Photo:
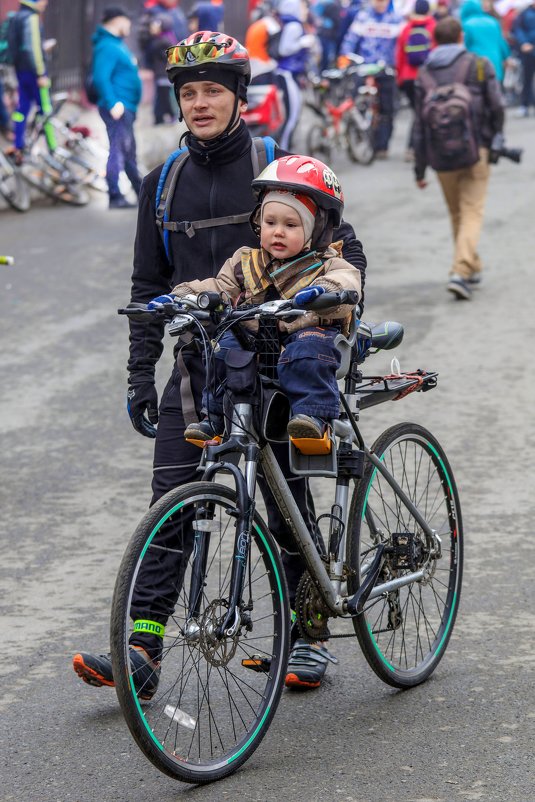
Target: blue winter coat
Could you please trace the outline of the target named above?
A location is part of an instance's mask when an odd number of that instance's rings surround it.
[[[485,56],[490,60],[494,67],[498,81],[502,82],[504,73],[504,60],[510,55],[510,49],[502,33],[500,24],[495,18],[484,12],[479,0],[465,0],[460,10],[460,18],[464,35],[464,43],[467,50],[481,56]]]
[[[142,85],[136,59],[121,38],[114,35],[100,25],[92,37],[93,47],[93,74],[94,84],[98,94],[98,106],[104,108],[109,111],[118,101],[122,102],[126,108],[135,113],[140,102],[142,91]]]
[[[402,21],[401,17],[393,10],[388,10],[383,13],[378,13],[371,7],[366,7],[359,11],[344,38],[341,48],[342,55],[353,53],[361,55],[366,63],[375,63],[382,61],[391,66],[395,66],[395,49],[397,38],[400,32]]]
[[[535,6],[530,5],[519,14],[513,25],[513,34],[519,47],[523,44],[527,43],[535,45]]]

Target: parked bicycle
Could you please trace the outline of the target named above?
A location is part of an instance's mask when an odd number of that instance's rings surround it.
[[[7,202],[11,207],[20,212],[26,212],[30,207],[30,191],[20,172],[20,170],[13,161],[0,150],[0,194]]]
[[[318,454],[318,441],[289,442],[291,471],[299,475],[333,478],[332,505],[316,522],[325,532],[325,556],[319,555],[269,443],[287,440],[288,404],[275,379],[279,348],[276,321],[356,301],[353,293],[323,294],[303,310],[287,299],[233,309],[211,292],[163,306],[163,311],[149,312],[145,305],[133,304],[119,312],[141,321],[167,320],[171,336],[193,335],[203,347],[209,373],[218,339],[231,328],[239,337],[244,320],[258,320],[258,404],[235,403],[227,392],[227,427],[222,442],[208,441],[202,452],[202,479],[170,491],[147,512],[130,541],[119,570],[112,604],[111,637],[113,673],[123,714],[138,745],[158,769],[185,782],[204,783],[228,776],[248,759],[260,743],[273,719],[285,680],[290,634],[290,612],[285,577],[275,541],[256,509],[256,474],[260,468],[308,566],[298,587],[294,611],[301,636],[312,641],[356,635],[368,663],[382,680],[396,688],[409,688],[426,680],[444,656],[459,606],[463,558],[463,534],[458,493],[446,455],[434,436],[419,424],[401,423],[388,428],[371,447],[366,445],[357,423],[361,412],[375,405],[436,387],[437,373],[420,370],[396,375],[363,377],[360,366],[367,355],[399,345],[404,330],[397,322],[369,326],[354,319],[349,336],[338,335],[337,345],[342,359],[338,377],[345,378],[339,419],[334,421]],[[152,620],[143,623],[158,628],[164,643],[160,667],[138,676],[129,660],[130,612],[138,587],[151,602]],[[329,620],[347,624],[350,631],[332,635]],[[216,327],[209,339],[202,325]],[[230,477],[232,488],[215,480]],[[151,554],[150,577],[144,568]]]

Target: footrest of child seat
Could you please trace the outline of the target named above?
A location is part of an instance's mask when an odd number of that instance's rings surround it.
[[[221,444],[222,439],[218,434],[209,440],[203,440],[191,438],[185,438],[186,442],[187,442],[201,448],[203,448],[208,445]]]
[[[289,461],[291,472],[297,475],[333,477],[337,477],[337,460],[336,445],[332,428],[328,426],[322,439],[314,438],[290,438],[289,447]]]

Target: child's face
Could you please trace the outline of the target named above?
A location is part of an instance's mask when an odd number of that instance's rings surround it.
[[[296,255],[303,249],[305,242],[305,235],[300,216],[293,208],[276,201],[269,201],[263,209],[260,238],[262,247],[277,259],[282,260]]]

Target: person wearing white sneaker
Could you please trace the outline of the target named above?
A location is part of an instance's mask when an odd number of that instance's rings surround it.
[[[462,29],[459,21],[450,16],[437,22],[434,34],[437,45],[420,71],[415,83],[415,127],[414,132],[416,185],[422,189],[426,187],[425,171],[428,165],[435,169],[449,211],[454,241],[454,254],[447,289],[456,299],[469,300],[472,296],[472,288],[479,283],[482,266],[477,250],[481,230],[490,169],[489,149],[494,135],[502,131],[504,120],[504,102],[493,66],[488,59],[468,52],[463,45]],[[448,91],[456,93],[457,114],[460,107],[466,110],[464,122],[457,117],[450,127],[434,125],[438,114],[448,114]]]

